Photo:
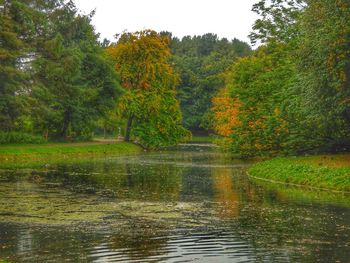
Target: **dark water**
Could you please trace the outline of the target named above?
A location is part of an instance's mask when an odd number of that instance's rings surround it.
[[[12,262],[292,262],[350,262],[350,197],[346,195],[318,192],[272,185],[263,185],[259,182],[250,181],[244,173],[249,164],[219,153],[208,147],[195,146],[159,153],[147,153],[137,156],[85,160],[79,160],[53,165],[48,164],[39,169],[11,170],[0,172],[0,259]]]

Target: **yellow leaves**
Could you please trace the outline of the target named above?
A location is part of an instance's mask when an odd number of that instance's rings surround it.
[[[176,76],[168,63],[169,58],[171,54],[169,46],[168,47],[169,42],[168,38],[160,36],[159,34],[151,30],[145,30],[140,32],[130,33],[125,33],[119,36],[117,43],[107,48],[107,52],[115,61],[115,68],[121,78],[122,86],[127,89],[141,89],[145,90],[162,88],[163,85],[157,85],[160,80],[167,80],[171,85],[175,85]],[[172,80],[168,81],[170,77]]]
[[[225,88],[220,94],[212,99],[212,111],[214,114],[214,128],[217,133],[222,136],[227,137],[231,135],[235,126],[239,125],[240,121],[239,122],[238,116],[240,104],[238,100],[231,98]]]
[[[230,169],[221,168],[217,168],[213,170],[212,179],[213,177],[213,186],[215,190],[213,198],[214,198],[215,202],[220,203],[220,205],[216,207],[218,214],[221,218],[233,218],[239,215],[239,208],[238,203],[240,199],[238,193],[234,189],[233,177],[232,177]]]
[[[274,111],[275,115],[280,115],[281,111],[279,108],[275,108]]]

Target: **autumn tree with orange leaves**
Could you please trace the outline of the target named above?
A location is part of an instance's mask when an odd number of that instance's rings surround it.
[[[285,112],[282,110],[286,92],[295,76],[294,67],[282,45],[275,45],[277,46],[266,48],[262,48],[252,56],[240,59],[236,63],[233,67],[231,72],[228,76],[228,82],[226,86],[213,100],[213,108],[212,106],[214,128],[217,133],[225,138],[229,147],[233,152],[245,157],[267,154],[273,154],[281,151],[284,145],[287,134],[288,136],[287,118]]]

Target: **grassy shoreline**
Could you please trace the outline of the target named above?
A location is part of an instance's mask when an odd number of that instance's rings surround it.
[[[350,192],[350,155],[324,155],[322,156],[298,157],[286,157],[276,158],[254,164],[248,171],[248,175],[254,178],[271,182],[288,184],[335,191]]]
[[[131,143],[121,142],[88,142],[86,143],[59,143],[40,145],[12,145],[0,146],[0,168],[25,167],[39,165],[43,163],[47,163],[93,157],[99,157],[107,155],[126,155],[139,153],[143,149],[139,146]]]
[[[192,136],[192,139],[188,142],[195,143],[213,143],[214,139],[212,136]]]

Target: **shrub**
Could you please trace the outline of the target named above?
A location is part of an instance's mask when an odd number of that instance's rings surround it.
[[[39,135],[35,135],[21,132],[8,132],[0,131],[0,144],[6,144],[23,143],[27,143],[38,144],[45,143],[46,141],[43,137]]]

